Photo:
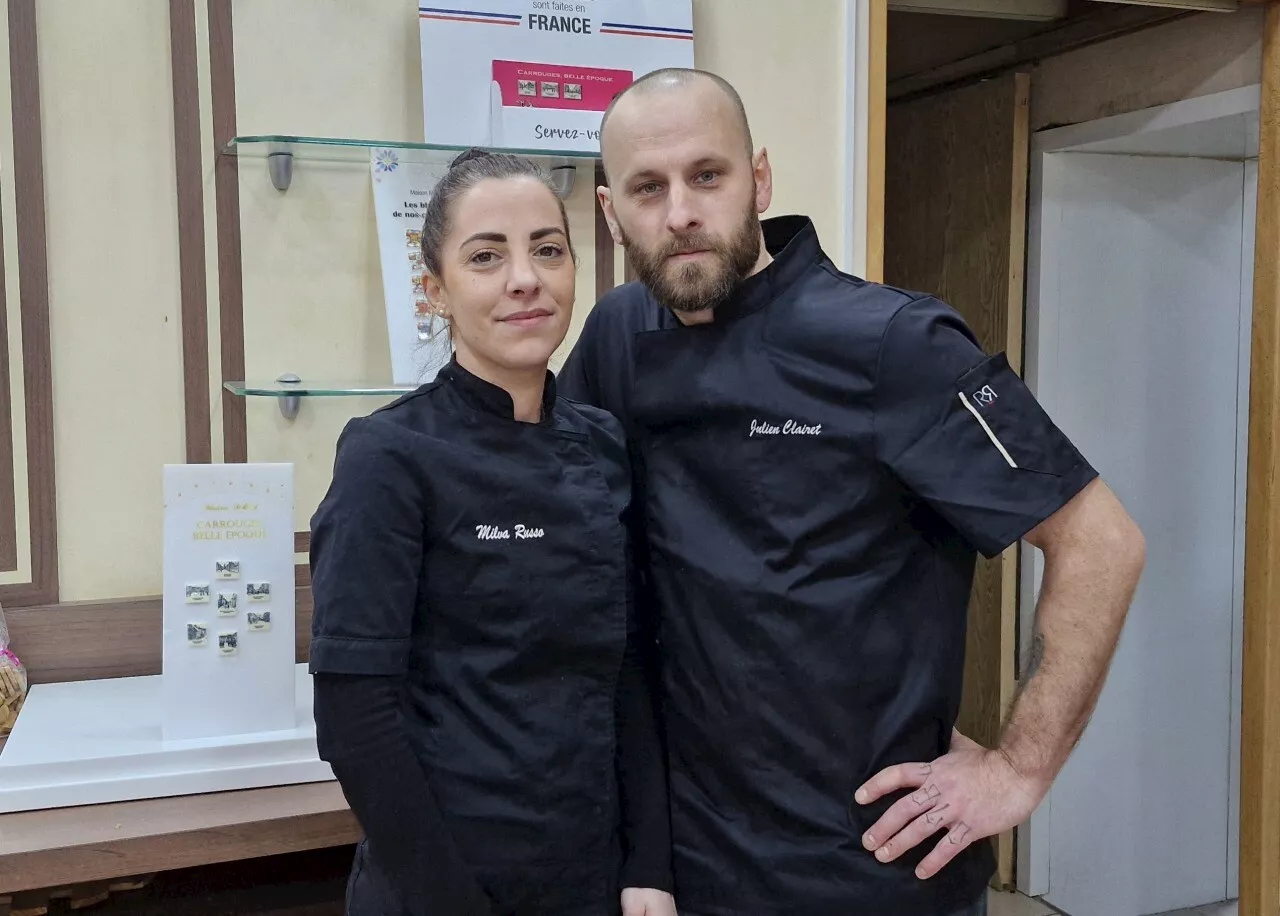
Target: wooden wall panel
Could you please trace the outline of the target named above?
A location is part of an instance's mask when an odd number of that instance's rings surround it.
[[[220,336],[222,351],[222,377],[224,381],[245,379],[243,295],[238,161],[234,156],[217,155],[215,170],[215,203],[217,218],[218,267],[220,302]],[[212,103],[215,152],[236,135],[236,101],[231,0],[208,0]],[[224,461],[244,463],[248,460],[246,401],[224,390],[222,394]]]
[[[43,156],[35,0],[9,0],[8,6],[15,196],[25,411],[31,544],[31,583],[0,586],[0,601],[7,607],[57,602],[58,592],[58,549],[54,460],[53,403]]]
[[[1006,351],[1015,370],[1020,370],[1022,349],[1023,280],[1027,198],[1029,81],[1025,74],[1010,74],[991,81],[910,102],[890,104],[887,114],[886,146],[885,281],[893,285],[936,294],[963,315],[989,353]],[[979,559],[970,603],[964,695],[959,729],[989,747],[995,744],[1016,683],[1017,549],[1012,548],[994,560]],[[1000,885],[1012,882],[1012,839],[1000,838]]]
[[[176,178],[180,271],[181,318],[183,351],[184,404],[186,462],[207,463],[212,460],[210,406],[208,392],[209,354],[205,252],[205,236],[200,97],[196,51],[196,0],[169,0],[170,17]]]
[[[597,198],[595,206],[594,231],[595,264],[596,278],[596,294],[597,300],[615,286],[614,242],[603,210]],[[602,162],[596,161],[594,169],[594,187],[607,185],[606,175]]]

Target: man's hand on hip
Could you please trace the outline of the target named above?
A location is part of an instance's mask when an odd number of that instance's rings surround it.
[[[864,806],[898,790],[915,789],[912,793],[896,802],[863,836],[864,846],[883,862],[892,861],[945,829],[945,833],[915,871],[921,879],[932,877],[967,846],[1023,823],[1033,812],[1048,790],[1048,785],[1036,785],[1019,774],[1000,751],[988,750],[955,731],[948,754],[931,762],[902,764],[883,769],[856,791],[855,801]]]
[[[674,899],[670,893],[650,888],[626,888],[621,894],[622,916],[676,916],[676,909]]]

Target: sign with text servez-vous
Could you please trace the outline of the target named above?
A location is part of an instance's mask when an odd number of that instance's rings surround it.
[[[419,6],[426,142],[451,145],[598,152],[600,119],[612,99],[635,80],[657,69],[695,65],[691,0],[481,0],[475,8]]]

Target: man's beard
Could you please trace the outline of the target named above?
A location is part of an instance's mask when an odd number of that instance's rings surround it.
[[[744,218],[729,239],[723,240],[704,232],[694,232],[671,239],[656,250],[645,250],[622,232],[623,244],[629,254],[635,274],[649,289],[660,304],[676,312],[692,313],[714,309],[728,300],[740,284],[750,273],[758,261],[761,241],[759,220],[755,210],[753,196]],[[692,251],[708,251],[711,257],[685,263],[673,263],[668,260],[671,256]]]

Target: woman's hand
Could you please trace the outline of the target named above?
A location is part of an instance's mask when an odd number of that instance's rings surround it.
[[[676,909],[674,899],[670,893],[650,888],[626,888],[621,893],[622,916],[676,916]]]

